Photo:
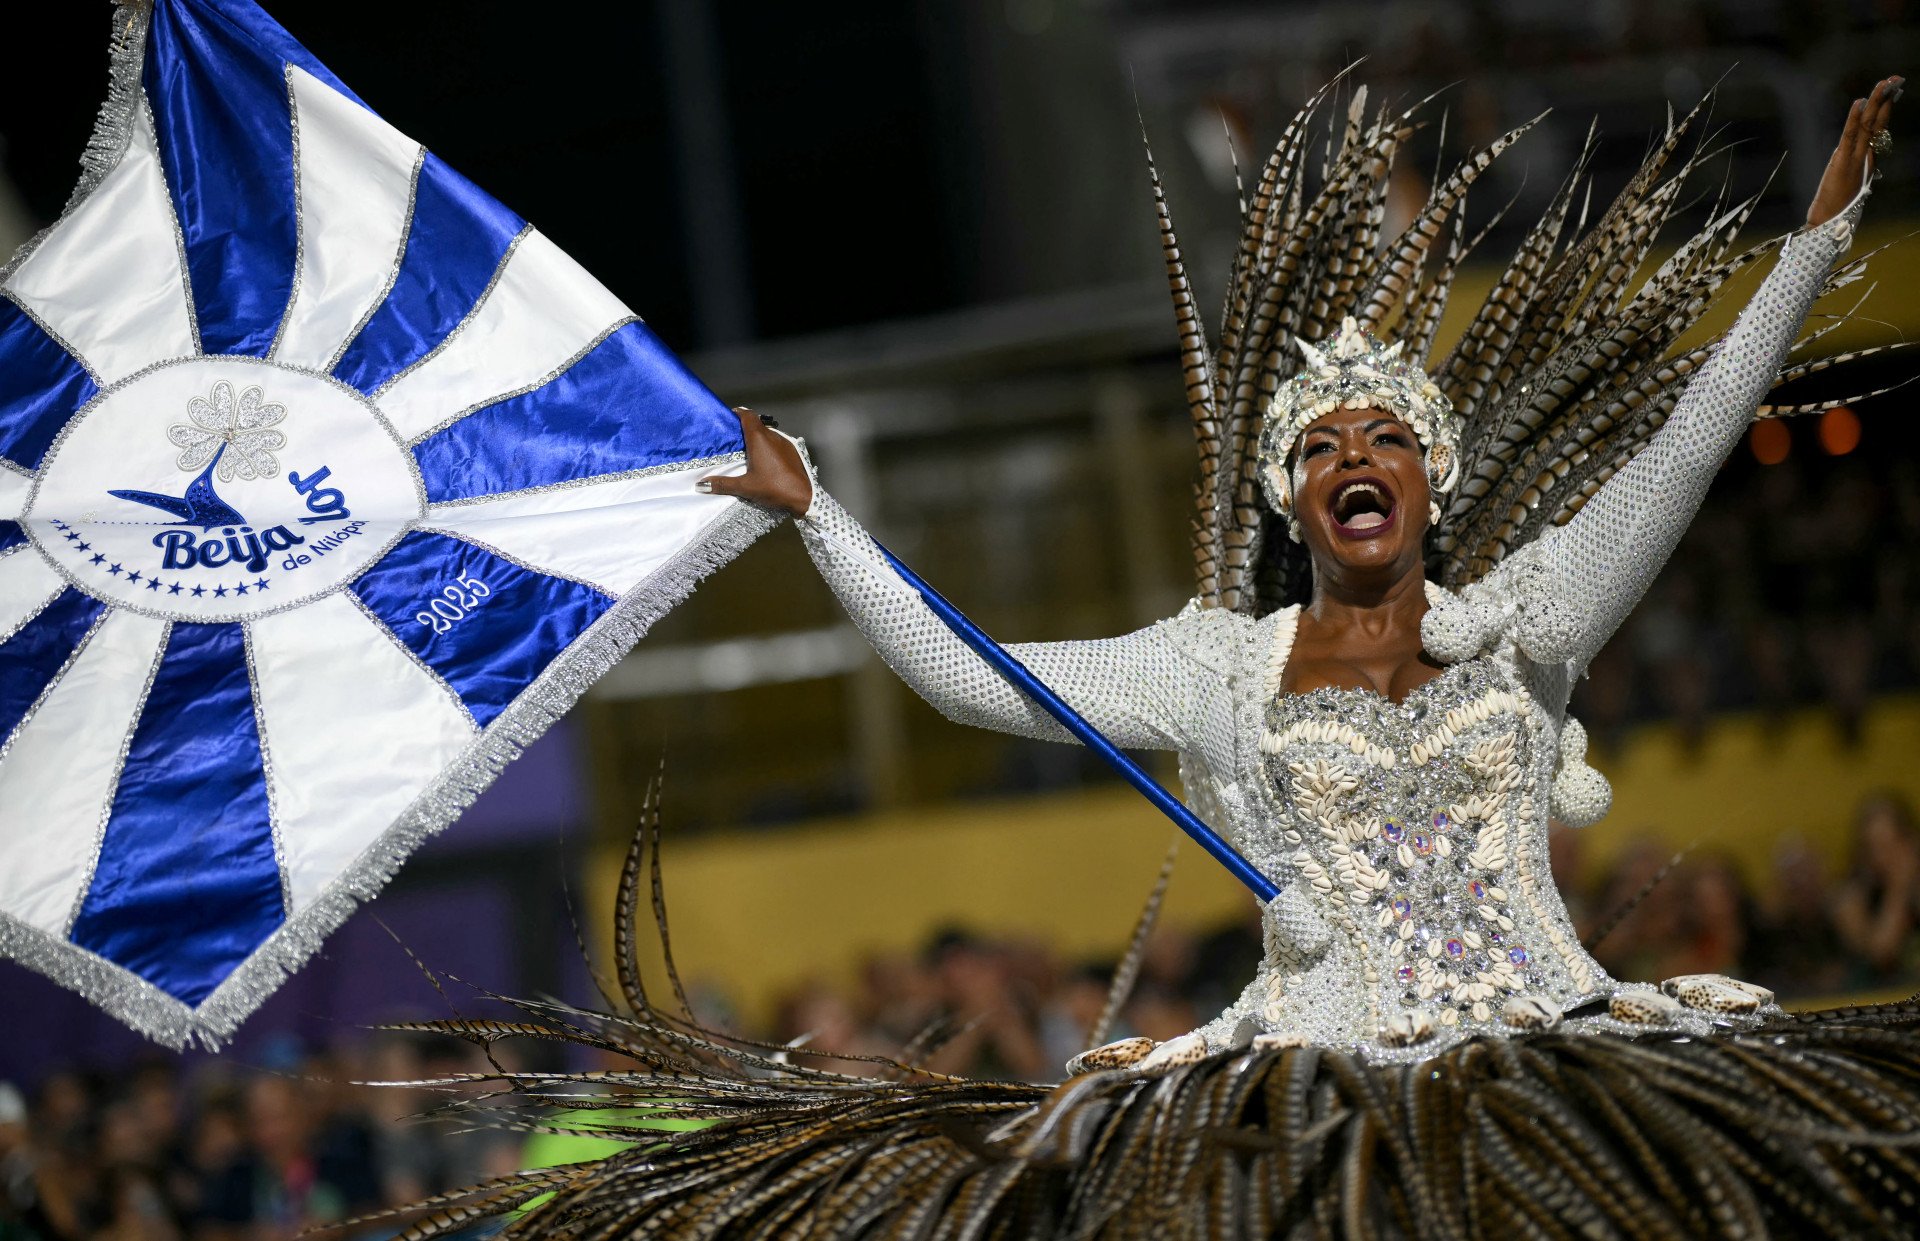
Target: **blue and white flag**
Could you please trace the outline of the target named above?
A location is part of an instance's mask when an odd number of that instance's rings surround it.
[[[692,489],[697,476],[740,470],[738,423],[620,302],[553,243],[374,113],[250,0],[120,0],[113,86],[71,205],[0,273],[0,947],[164,1043],[219,1042],[431,833],[446,825],[658,617],[771,524],[757,509]]]

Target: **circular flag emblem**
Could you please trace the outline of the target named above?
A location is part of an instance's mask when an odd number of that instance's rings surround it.
[[[27,503],[25,530],[70,583],[101,601],[169,619],[238,620],[296,606],[340,588],[376,559],[426,511],[425,490],[411,454],[370,398],[332,378],[245,357],[194,357],[156,366],[103,391],[71,421],[53,447]]]

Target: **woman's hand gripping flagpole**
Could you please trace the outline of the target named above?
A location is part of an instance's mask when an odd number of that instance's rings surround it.
[[[879,549],[895,573],[920,595],[931,611],[971,649],[1107,763],[1266,904],[1280,893],[1274,883],[1022,664],[882,545]],[[749,463],[748,474],[737,476],[711,476],[696,484],[702,491],[739,497],[801,517],[812,504],[813,485],[796,447],[766,419],[744,408],[737,408]]]

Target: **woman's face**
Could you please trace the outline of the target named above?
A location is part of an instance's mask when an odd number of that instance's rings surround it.
[[[1428,525],[1430,496],[1423,452],[1413,431],[1386,409],[1341,409],[1316,420],[1304,430],[1296,447],[1292,476],[1295,519],[1299,522],[1302,539],[1316,563],[1356,570],[1402,569],[1421,560],[1423,539]]]

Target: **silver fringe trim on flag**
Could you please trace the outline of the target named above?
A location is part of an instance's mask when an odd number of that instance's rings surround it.
[[[188,1006],[123,968],[16,919],[0,913],[0,952],[74,991],[150,1039],[178,1050],[194,1043],[213,1051],[230,1038],[241,1022],[282,985],[363,902],[373,899],[420,844],[456,820],[522,752],[542,735],[666,613],[688,597],[700,583],[784,519],[742,501],[716,517],[694,541],[627,594],[558,657],[380,837],[311,904],[274,931],[199,1007]],[[719,460],[728,463],[742,459],[734,454]]]

